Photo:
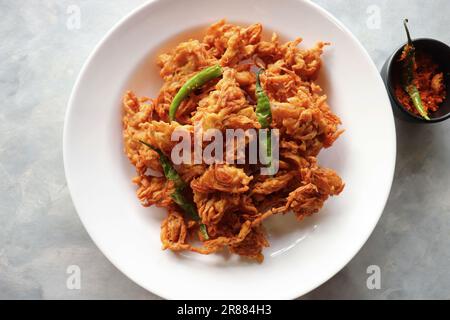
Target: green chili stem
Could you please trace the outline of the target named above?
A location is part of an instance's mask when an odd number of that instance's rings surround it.
[[[178,108],[182,101],[188,97],[193,91],[199,88],[208,82],[212,80],[221,76],[223,72],[223,68],[219,65],[215,65],[204,69],[195,75],[191,78],[183,85],[175,96],[169,108],[169,117],[170,121],[174,121],[176,112]]]
[[[409,21],[408,19],[404,19],[404,27],[406,31],[408,42],[408,44],[412,46],[413,44],[409,29],[407,25]]]
[[[419,91],[417,87],[414,83],[415,55],[415,49],[407,24],[409,19],[404,19],[404,27],[406,31],[408,42],[404,49],[405,59],[402,74],[403,89],[407,92],[414,106],[419,113],[424,119],[429,120],[430,119],[426,112],[421,99]]]

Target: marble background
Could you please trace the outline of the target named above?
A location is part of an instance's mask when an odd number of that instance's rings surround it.
[[[122,16],[144,2],[144,0],[69,0],[0,0],[0,39],[0,101],[0,200],[0,299],[159,299],[130,281],[107,260],[91,241],[75,212],[65,181],[62,158],[62,130],[67,101],[77,75],[83,63],[95,45]],[[354,298],[359,299],[450,298],[450,240],[449,235],[450,215],[450,122],[433,125],[414,125],[396,121],[398,146],[397,168],[391,194],[383,215],[373,234],[358,255],[340,272],[328,282],[303,298],[310,299]],[[338,17],[362,42],[379,68],[394,48],[404,41],[401,22],[404,17],[410,17],[415,37],[428,36],[450,43],[449,17],[439,13],[450,12],[450,0],[423,1],[419,0],[316,0],[320,4]],[[82,290],[67,290],[67,267],[71,265],[79,265],[82,271]],[[368,290],[366,286],[368,265],[378,265],[381,269],[381,290]],[[80,29],[67,28],[67,20],[73,4],[82,11]],[[380,20],[378,26],[375,19],[378,11]]]

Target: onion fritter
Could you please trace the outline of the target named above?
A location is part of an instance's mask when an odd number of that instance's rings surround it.
[[[261,23],[245,27],[227,23],[222,20],[210,26],[202,40],[191,40],[179,44],[173,51],[160,55],[157,62],[161,69],[160,74],[164,82],[156,99],[140,98],[128,91],[123,98],[123,132],[125,152],[138,175],[132,181],[138,186],[137,197],[144,206],[156,205],[167,209],[168,215],[161,226],[161,240],[164,248],[175,251],[188,250],[203,254],[210,254],[226,248],[233,253],[259,261],[263,260],[262,250],[269,245],[262,223],[271,215],[293,212],[299,220],[319,211],[328,198],[339,194],[344,189],[344,183],[335,171],[318,166],[316,157],[322,149],[330,147],[343,131],[339,129],[340,119],[329,108],[326,96],[315,82],[322,64],[321,55],[327,43],[320,42],[311,49],[302,49],[298,47],[302,40],[298,39],[282,44],[275,33],[270,39],[263,39]],[[185,215],[170,196],[175,190],[174,183],[164,177],[158,153],[138,141],[146,141],[169,157],[176,143],[170,139],[174,130],[182,129],[194,136],[194,125],[200,121],[203,129],[252,129],[257,130],[261,128],[255,113],[256,104],[254,67],[264,68],[265,72],[261,76],[261,84],[270,101],[272,115],[271,128],[279,130],[279,171],[273,176],[261,175],[254,164],[180,164],[173,166],[188,186],[184,192],[196,207],[198,214],[198,221]],[[169,107],[174,97],[186,81],[203,69],[215,65],[220,65],[223,69],[222,77],[209,82],[182,101],[175,115],[176,121],[169,122]],[[208,240],[199,231],[200,223],[207,227]],[[191,245],[195,238],[203,242],[201,246]]]

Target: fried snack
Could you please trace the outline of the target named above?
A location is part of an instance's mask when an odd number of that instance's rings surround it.
[[[326,96],[315,82],[322,64],[321,55],[327,43],[320,42],[311,49],[300,49],[301,38],[282,44],[275,33],[269,40],[262,39],[262,25],[256,24],[246,27],[230,24],[222,20],[210,26],[202,40],[191,40],[181,43],[172,51],[159,56],[157,63],[161,69],[160,74],[164,83],[155,99],[139,98],[132,92],[126,92],[123,101],[123,132],[125,153],[138,174],[132,181],[137,185],[137,196],[143,206],[153,205],[167,209],[168,214],[161,227],[161,241],[164,249],[175,251],[187,250],[203,254],[209,254],[226,249],[235,254],[263,262],[263,249],[269,245],[263,225],[264,220],[275,214],[294,213],[299,220],[319,211],[328,198],[339,194],[344,189],[344,183],[335,171],[318,166],[316,157],[322,149],[330,147],[343,131],[338,128],[342,121],[329,109]],[[262,129],[256,114],[255,67],[264,68],[265,72],[261,74],[261,85],[270,101],[272,116],[270,128],[279,130],[279,171],[273,176],[261,175],[257,165],[224,163],[220,164],[180,164],[173,166],[188,187],[182,192],[195,204],[199,220],[194,220],[185,214],[171,196],[175,189],[174,183],[164,177],[158,153],[138,141],[144,141],[161,151],[169,158],[176,142],[171,141],[171,134],[179,128],[194,136],[194,123],[201,122],[203,130],[214,128],[223,131],[227,129]],[[183,85],[201,70],[218,64],[224,71],[221,77],[210,81],[194,91],[178,105],[174,116],[176,121],[169,122],[169,108],[175,96]],[[200,225],[206,226],[208,240],[199,231]],[[200,245],[192,244],[199,239]]]

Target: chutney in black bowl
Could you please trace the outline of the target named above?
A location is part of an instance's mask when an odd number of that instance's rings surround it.
[[[448,90],[450,87],[450,47],[444,43],[434,39],[424,38],[413,40],[413,44],[417,52],[423,52],[430,56],[438,66],[443,75],[443,83],[447,91],[447,95],[437,110],[428,114],[430,120],[426,120],[421,116],[408,110],[400,101],[396,93],[396,88],[402,80],[403,65],[400,60],[404,49],[407,43],[404,44],[395,51],[386,62],[381,72],[390,96],[393,106],[394,114],[398,117],[411,122],[426,123],[436,123],[450,118],[450,100]]]

